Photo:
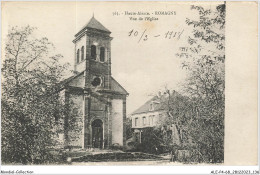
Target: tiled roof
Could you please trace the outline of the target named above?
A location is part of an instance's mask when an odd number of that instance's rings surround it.
[[[168,103],[169,98],[167,94],[163,94],[159,96],[161,97],[155,96],[151,99],[146,102],[146,103],[141,106],[130,115],[133,115],[138,114],[151,112],[163,110],[167,109]],[[183,105],[187,104],[187,102],[189,98],[180,94],[174,90],[171,93],[171,107],[176,107],[179,105]],[[150,106],[151,102],[153,104],[153,108],[154,109],[150,110]]]
[[[114,92],[121,94],[128,95],[128,92],[115,80],[112,76],[111,78],[111,91]],[[68,78],[60,82],[62,83],[59,84],[67,84],[73,80],[74,79],[81,75],[83,75],[84,70],[83,72],[79,73]]]
[[[94,18],[94,15],[87,24],[74,36],[76,36],[86,29],[88,28],[95,29],[111,33],[108,29],[104,27],[101,23]]]
[[[119,92],[121,94],[129,95],[128,94],[128,92],[115,80],[112,76],[111,78],[111,89],[112,91]]]
[[[164,110],[165,105],[164,104],[158,97],[159,96],[155,96],[149,100],[143,105],[133,112],[132,115],[137,114],[151,112],[155,111]],[[150,104],[153,103],[153,109],[154,110],[150,111]]]
[[[58,84],[62,84],[60,85],[65,84],[69,82],[75,78],[83,74],[84,72],[85,71],[78,73],[75,75],[69,77],[63,80]]]

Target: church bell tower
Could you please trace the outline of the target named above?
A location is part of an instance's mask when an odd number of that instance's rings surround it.
[[[75,55],[74,60],[74,70],[75,74],[63,82],[65,102],[69,107],[64,120],[64,143],[65,147],[79,147],[83,149],[93,148],[104,149],[109,148],[114,144],[124,146],[126,143],[126,129],[125,125],[126,121],[126,99],[128,92],[111,76],[111,43],[112,37],[110,36],[111,32],[98,21],[93,16],[90,20],[75,36],[73,41],[74,45],[74,51]],[[72,117],[71,113],[76,114],[75,124],[79,125],[79,129],[75,130],[68,127],[70,119]],[[69,106],[71,101],[73,106]]]
[[[109,90],[111,87],[111,47],[111,43],[112,37],[110,37],[111,32],[106,28],[98,21],[93,16],[87,24],[75,35],[75,39],[72,41],[75,45],[74,71],[79,73],[84,71],[85,81],[85,88],[90,89]]]

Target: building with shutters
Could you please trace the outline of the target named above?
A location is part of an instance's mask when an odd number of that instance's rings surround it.
[[[137,142],[141,143],[146,136],[143,133],[146,129],[151,128],[156,128],[162,131],[163,132],[165,137],[171,137],[172,139],[172,143],[180,144],[180,134],[175,125],[168,123],[170,124],[165,123],[166,118],[168,117],[167,108],[167,103],[168,97],[165,95],[161,95],[161,94],[153,97],[142,105],[131,114],[130,117],[132,123],[132,127],[135,139]],[[183,98],[175,91],[173,91],[171,95],[172,95],[172,98],[176,98],[177,96]]]

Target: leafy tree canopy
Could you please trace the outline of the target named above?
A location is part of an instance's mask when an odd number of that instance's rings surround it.
[[[21,163],[26,164],[31,163],[35,163],[39,160],[43,161],[47,160],[48,154],[47,149],[55,144],[53,138],[55,135],[55,129],[59,123],[59,119],[62,118],[63,107],[59,100],[57,92],[58,88],[58,84],[62,77],[64,72],[68,68],[68,64],[62,65],[58,61],[63,58],[61,54],[50,56],[53,51],[53,44],[46,38],[39,39],[34,37],[33,32],[36,29],[29,26],[23,28],[13,27],[9,30],[7,37],[5,49],[5,56],[2,68],[2,96],[1,100],[2,110],[2,161],[6,163]]]

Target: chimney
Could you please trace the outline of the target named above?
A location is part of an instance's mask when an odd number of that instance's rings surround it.
[[[161,91],[158,92],[158,96],[160,99],[161,95]]]

